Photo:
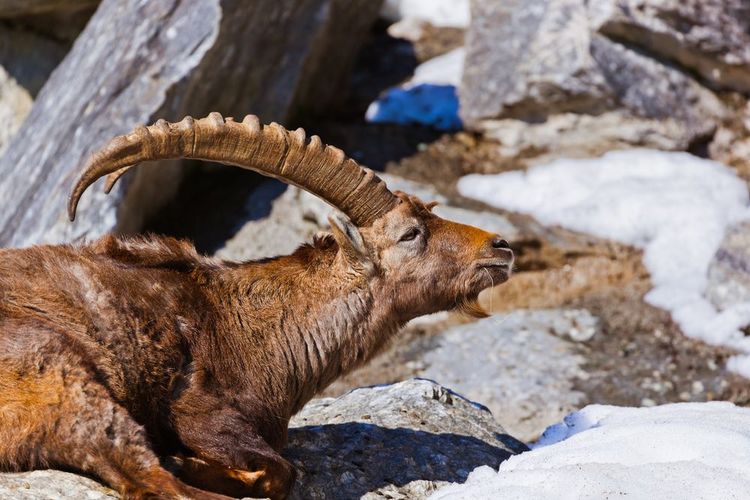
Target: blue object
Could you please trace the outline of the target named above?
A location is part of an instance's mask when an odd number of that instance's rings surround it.
[[[420,84],[409,88],[394,88],[389,90],[377,101],[373,103],[367,113],[367,120],[376,123],[420,124],[431,126],[439,130],[460,130],[463,126],[458,114],[459,104],[455,86],[448,85]]]

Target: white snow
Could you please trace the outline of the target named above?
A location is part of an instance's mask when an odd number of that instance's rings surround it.
[[[455,89],[458,85],[462,76],[465,53],[464,48],[457,48],[447,53],[429,60],[416,67],[413,77],[401,86],[390,89],[368,107],[366,114],[366,121],[378,123],[417,123],[434,126],[439,129],[457,129],[462,126],[458,114],[458,100]]]
[[[748,191],[745,183],[726,166],[688,154],[647,150],[612,151],[596,159],[565,159],[531,168],[526,172],[512,172],[489,176],[472,175],[459,179],[458,190],[462,195],[475,198],[501,208],[531,214],[544,224],[554,224],[633,245],[644,249],[644,262],[650,273],[653,288],[646,296],[647,303],[668,310],[686,335],[716,345],[725,345],[750,354],[750,338],[746,338],[738,328],[750,323],[750,303],[742,303],[719,313],[704,297],[708,266],[722,239],[726,228],[750,216]],[[750,356],[742,355],[730,359],[729,368],[750,378]]]
[[[728,402],[706,403],[680,403],[648,408],[626,408],[597,405],[591,405],[566,417],[563,423],[550,427],[533,450],[507,459],[496,471],[487,466],[477,468],[469,476],[465,484],[456,484],[441,488],[429,500],[492,499],[586,499],[616,498],[647,499],[746,499],[750,488],[750,409],[740,408]]]
[[[409,87],[419,84],[450,85],[458,87],[462,78],[465,55],[465,50],[462,46],[448,52],[440,56],[430,59],[419,65],[415,69],[414,75],[404,87]]]
[[[433,26],[444,27],[468,27],[470,19],[470,13],[469,0],[386,0],[381,11],[381,17],[392,22],[411,18],[430,22]]]

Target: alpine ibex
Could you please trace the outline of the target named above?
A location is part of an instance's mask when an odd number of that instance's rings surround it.
[[[313,136],[308,141],[302,129],[290,133],[276,123],[264,127],[251,115],[239,123],[215,113],[201,120],[186,119],[174,124],[163,121],[116,138],[90,159],[70,198],[69,211],[72,221],[80,195],[97,179],[108,174],[108,190],[128,168],[143,161],[174,158],[199,158],[247,168],[292,183],[319,196],[348,216],[331,216],[331,231],[287,256],[242,263],[224,262],[198,255],[191,244],[166,237],[105,237],[93,243],[0,250],[0,465],[5,471],[54,466],[95,474],[127,498],[222,498],[226,495],[284,498],[294,482],[295,470],[279,453],[285,445],[289,418],[331,381],[369,360],[410,318],[442,310],[473,307],[480,291],[508,279],[513,256],[505,239],[476,228],[444,220],[431,213],[432,206],[404,193],[392,193],[376,175]],[[179,480],[158,457],[175,455],[171,466]]]

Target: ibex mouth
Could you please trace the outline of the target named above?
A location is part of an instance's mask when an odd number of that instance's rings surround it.
[[[481,268],[498,268],[506,270],[510,270],[511,264],[512,266],[513,259],[506,259],[503,258],[499,259],[484,259],[477,262],[477,266]]]

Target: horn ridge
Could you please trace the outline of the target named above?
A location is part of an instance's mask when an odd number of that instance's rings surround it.
[[[318,196],[343,212],[357,225],[366,226],[392,208],[399,202],[377,175],[346,156],[338,147],[324,145],[317,135],[307,137],[304,129],[289,131],[277,123],[263,126],[257,116],[247,115],[240,123],[231,118],[224,119],[220,113],[214,112],[198,120],[188,116],[174,124],[160,119],[154,125],[136,127],[130,134],[115,137],[85,163],[82,173],[72,192],[68,205],[69,218],[74,221],[77,206],[83,192],[100,177],[107,175],[105,188],[108,192],[122,175],[138,163],[146,161],[185,158],[217,162],[252,170],[297,186]]]

